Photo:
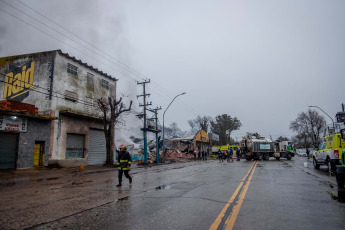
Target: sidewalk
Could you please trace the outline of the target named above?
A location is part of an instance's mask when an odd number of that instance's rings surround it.
[[[0,171],[0,187],[4,187],[8,186],[29,184],[44,181],[57,180],[57,179],[69,177],[77,175],[84,175],[100,173],[112,171],[117,172],[116,168],[111,166],[95,165],[85,166],[83,171],[80,170],[79,167],[63,168],[55,168],[41,167],[26,169],[8,170]],[[131,166],[131,171],[141,168],[151,167],[182,162],[191,161],[188,159],[176,159],[166,159],[166,163],[161,163],[157,165],[156,163],[146,165],[135,163]]]
[[[108,171],[115,171],[115,167],[98,165],[96,166],[86,166],[83,171],[79,171],[79,167],[65,168],[53,168],[41,167],[26,169],[8,170],[4,171],[0,171],[0,187],[15,185],[26,184],[44,181],[55,180],[64,177],[68,177],[77,174],[89,174]]]

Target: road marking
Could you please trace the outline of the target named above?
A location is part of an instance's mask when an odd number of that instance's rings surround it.
[[[251,180],[255,170],[256,164],[257,166],[257,161],[255,161],[233,194],[230,199],[220,213],[210,228],[210,230],[223,229],[232,229],[236,220],[237,216],[242,204],[247,191],[249,187],[250,181]],[[229,209],[232,205],[232,209],[230,211]],[[224,220],[224,218],[225,217],[228,219]],[[236,198],[236,202],[234,204],[234,202]],[[231,211],[230,213],[228,212]]]
[[[231,230],[233,227],[242,204],[248,189],[252,178],[257,164],[257,160],[256,163],[248,179],[244,188],[239,197],[239,200],[237,204],[235,204],[232,210],[232,215],[229,216],[225,222],[226,227],[224,228],[227,230]]]

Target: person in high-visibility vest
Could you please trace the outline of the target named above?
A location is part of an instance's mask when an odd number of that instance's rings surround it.
[[[129,183],[131,184],[132,182],[132,178],[129,174],[130,168],[132,162],[131,157],[125,145],[123,144],[121,144],[119,148],[120,151],[119,152],[118,161],[116,165],[118,169],[118,174],[119,184],[116,186],[118,187],[122,186],[122,176],[124,172],[125,176],[125,177],[129,179]]]

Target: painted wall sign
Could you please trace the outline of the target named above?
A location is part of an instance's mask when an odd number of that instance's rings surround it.
[[[218,135],[214,133],[209,133],[208,135],[211,140],[219,141],[219,135]]]
[[[10,65],[10,72],[7,73],[5,77],[5,81],[3,93],[3,98],[9,100],[19,101],[23,101],[29,95],[29,91],[34,89],[39,86],[33,86],[35,63],[36,62],[29,60],[23,61],[25,62],[14,63]]]
[[[204,142],[208,143],[209,142],[209,138],[207,134],[204,130],[200,130],[200,132],[199,130],[195,136],[195,140],[198,141]]]
[[[27,120],[28,119],[15,116],[0,115],[0,130],[4,131],[19,132],[27,132]]]
[[[269,150],[270,148],[270,144],[260,144],[260,149],[263,150]]]

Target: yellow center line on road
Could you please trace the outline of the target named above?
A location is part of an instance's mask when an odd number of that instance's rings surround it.
[[[248,189],[252,178],[257,164],[257,160],[256,163],[246,184],[244,188],[239,197],[239,200],[237,204],[235,204],[232,210],[232,215],[229,215],[229,216],[225,222],[225,229],[228,230],[232,230],[233,227],[242,204]]]
[[[238,195],[238,194],[246,180],[251,171],[252,172],[250,177],[246,184],[244,190],[241,192],[240,197],[240,201],[242,196],[242,198],[243,198],[241,203],[239,206],[239,203],[234,206],[232,212],[234,215],[236,210],[237,212],[235,218],[231,218],[232,216],[231,214],[226,221],[226,226],[231,225],[231,221],[233,221],[232,226],[231,228],[225,228],[228,229],[232,229],[234,223],[237,217],[238,212],[241,206],[246,192],[247,192],[249,185],[251,179],[255,170],[256,165],[258,161],[255,161],[247,173],[244,177],[239,185],[233,194],[230,199],[220,213],[212,225],[211,224],[210,230],[214,230],[218,229],[219,226],[228,209]]]

